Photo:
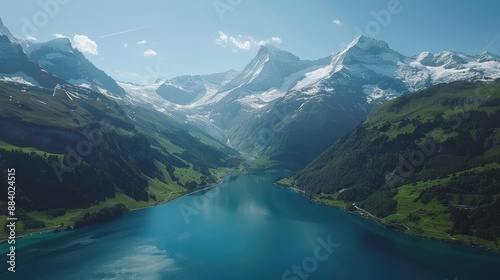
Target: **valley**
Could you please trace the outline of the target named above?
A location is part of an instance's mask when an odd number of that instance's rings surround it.
[[[381,280],[391,268],[400,277],[413,270],[420,279],[443,279],[455,264],[444,262],[444,268],[428,263],[428,259],[449,258],[457,263],[474,263],[474,273],[461,266],[459,271],[468,277],[481,274],[491,278],[500,247],[500,57],[486,50],[475,54],[446,50],[405,55],[389,46],[387,42],[360,34],[329,56],[305,59],[277,47],[280,37],[237,44],[244,36],[234,37],[220,31],[213,43],[224,48],[256,49],[240,71],[228,68],[212,74],[187,74],[166,78],[154,77],[154,82],[140,84],[114,78],[93,63],[99,49],[88,40],[83,47],[73,38],[56,33],[46,42],[14,36],[0,19],[0,177],[8,177],[9,168],[16,168],[16,201],[0,192],[0,219],[7,222],[9,206],[14,202],[18,219],[16,231],[26,255],[25,266],[38,269],[67,257],[81,270],[78,253],[94,255],[114,269],[95,264],[91,276],[100,279],[124,278],[122,264],[113,262],[126,254],[125,264],[137,253],[144,260],[164,264],[152,280],[170,276],[215,279],[213,275],[236,278],[239,272],[231,270],[244,262],[255,266],[266,260],[265,271],[256,273],[253,269],[241,279],[264,279],[262,274],[287,278],[289,263],[313,261],[319,266],[318,257],[299,259],[326,236],[338,238],[339,255],[329,251],[327,266],[318,269],[323,280],[334,274],[349,280],[351,275],[365,279],[372,272]],[[138,59],[168,61],[174,57],[157,54],[143,38],[132,43],[114,42],[117,54],[141,47],[138,56],[123,56],[125,62],[136,63]],[[81,271],[49,271],[44,277],[84,277]],[[9,238],[7,223],[3,222],[0,241]],[[100,40],[135,31],[131,30],[101,35]],[[357,270],[346,263],[365,265],[369,270]],[[62,246],[52,249],[59,236]],[[189,270],[175,269],[177,262]],[[194,256],[194,248],[199,248],[201,256]],[[50,235],[37,235],[42,232],[55,232]],[[422,238],[451,242],[455,245]],[[199,60],[200,68],[208,62]],[[223,270],[226,261],[232,265]],[[473,259],[480,255],[484,262]],[[36,256],[44,260],[36,264]],[[271,251],[272,258],[263,255]]]

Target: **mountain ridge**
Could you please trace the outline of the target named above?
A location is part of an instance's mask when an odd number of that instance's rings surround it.
[[[183,84],[183,91],[172,91],[171,95],[182,99],[183,94],[191,96],[180,104],[173,102],[171,98],[164,105],[172,114],[187,115],[189,120],[193,120],[212,131],[218,131],[223,133],[220,139],[227,138],[227,142],[251,159],[261,157],[277,163],[277,167],[283,167],[284,159],[291,162],[290,167],[304,166],[324,149],[331,145],[350,128],[376,106],[396,97],[440,83],[462,80],[491,80],[500,76],[500,61],[496,55],[485,53],[477,55],[467,55],[450,51],[444,51],[437,54],[426,52],[413,56],[405,56],[391,49],[386,42],[360,35],[342,50],[327,57],[316,60],[301,60],[297,56],[273,46],[261,46],[254,58],[232,80],[201,95],[199,90],[190,89]],[[313,139],[323,139],[316,145],[310,146],[304,135],[308,135]],[[308,152],[314,150],[311,154],[302,158],[295,150]],[[196,97],[186,92],[197,92]],[[297,154],[291,157],[289,153]]]
[[[105,94],[124,97],[126,93],[114,80],[103,71],[94,66],[79,50],[73,47],[71,41],[67,38],[58,38],[42,43],[33,43],[26,47],[25,50],[29,58],[59,77],[72,84],[85,87],[90,87]]]

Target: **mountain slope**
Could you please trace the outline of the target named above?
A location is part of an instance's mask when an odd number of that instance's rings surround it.
[[[230,70],[226,72],[207,75],[196,75],[192,76],[190,75],[174,77],[175,78],[165,81],[156,91],[158,95],[175,104],[186,105],[199,101],[200,98],[209,96],[214,93],[237,75],[237,71]]]
[[[43,43],[38,43],[30,44],[25,50],[30,59],[36,62],[50,72],[70,83],[79,86],[88,87],[106,94],[113,94],[119,96],[124,96],[125,92],[113,79],[93,65],[80,51],[72,47],[70,40],[67,38],[59,38]]]
[[[26,176],[19,176],[17,183],[18,190],[16,200],[18,206],[25,210],[46,210],[56,208],[88,207],[97,201],[101,201],[115,196],[116,191],[138,200],[148,200],[146,175],[154,176],[155,168],[148,142],[145,137],[137,132],[120,107],[97,92],[69,85],[59,86],[53,90],[43,88],[0,82],[0,144],[1,165],[4,170],[9,165],[15,167]],[[4,193],[0,198],[6,200]]]
[[[241,161],[237,153],[194,128],[187,127],[157,111],[128,105],[125,112],[115,101],[89,89],[69,85],[59,85],[51,89],[10,82],[0,82],[0,161],[0,166],[4,174],[8,168],[16,168],[18,176],[16,183],[16,206],[23,219],[17,232],[28,232],[44,227],[59,227],[61,222],[69,227],[87,214],[121,202],[132,208],[143,207],[170,200],[192,191],[215,184],[222,173],[239,167]],[[7,198],[5,193],[0,196],[0,208],[7,208]],[[55,220],[52,213],[63,213]]]
[[[434,86],[428,89],[400,97],[381,105],[354,129],[302,170],[294,176],[295,184],[306,192],[318,195],[333,194],[340,200],[353,202],[373,214],[394,222],[402,223],[411,228],[413,233],[429,235],[429,231],[439,229],[446,237],[446,233],[475,237],[495,241],[500,234],[500,218],[491,214],[497,213],[500,205],[500,164],[500,79],[488,84],[477,82],[456,82]],[[418,221],[425,218],[438,221],[420,225]]]
[[[53,88],[58,84],[64,84],[67,83],[53,74],[48,72],[35,62],[29,60],[18,41],[3,24],[0,18],[0,80],[16,82],[31,85],[38,85],[46,87]]]

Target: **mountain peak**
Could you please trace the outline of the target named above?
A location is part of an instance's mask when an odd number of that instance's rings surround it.
[[[262,44],[259,50],[260,51],[277,52],[281,52],[282,50],[270,44]]]
[[[268,44],[263,44],[260,48],[258,52],[257,57],[265,56],[269,55],[269,58],[274,59],[276,59],[283,62],[286,61],[297,61],[301,59],[291,53],[288,52],[280,49],[272,45]]]
[[[71,42],[69,38],[65,37],[61,38],[57,38],[50,41],[48,42],[52,42],[55,45],[61,45],[69,47],[71,47]]]
[[[64,52],[73,53],[74,51],[70,39],[66,37],[62,37],[64,38],[58,38],[42,43],[34,43],[29,45],[24,48],[27,55],[29,56],[34,52],[39,50],[43,48],[50,48],[55,50]]]
[[[493,61],[499,61],[500,63],[500,57],[497,55],[493,53],[487,51],[483,51],[482,53],[478,55],[478,59],[477,57],[478,62]]]
[[[383,41],[374,39],[375,38],[368,37],[364,35],[361,35],[357,37],[348,45],[347,49],[353,49],[351,48],[357,47],[364,50],[369,49],[374,47],[377,48],[384,48],[388,49],[389,47],[387,43]]]
[[[71,41],[66,37],[62,37],[64,38],[57,38],[49,41],[45,43],[43,43],[43,46],[47,47],[51,47],[51,48],[60,50],[66,52],[73,52],[74,49],[73,49]]]
[[[17,39],[16,39],[6,26],[5,26],[0,17],[0,36],[7,36],[10,41],[14,43],[18,43]]]

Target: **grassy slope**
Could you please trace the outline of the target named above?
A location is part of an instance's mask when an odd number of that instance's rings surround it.
[[[90,123],[105,117],[110,122],[117,124],[115,130],[127,134],[131,132],[120,128],[120,124],[126,124],[123,122],[124,114],[117,104],[105,98],[100,98],[99,94],[82,88],[68,86],[69,91],[79,94],[79,98],[73,96],[73,101],[67,96],[63,90],[58,90],[53,97],[53,90],[36,87],[0,83],[0,100],[1,116],[12,120],[16,120],[50,127],[79,130],[83,128]],[[93,111],[92,107],[98,109]]]
[[[173,156],[185,163],[188,167],[175,169],[174,175],[180,179],[174,182],[166,170],[165,164],[155,159],[155,164],[160,173],[155,177],[147,177],[148,183],[147,193],[154,195],[156,200],[150,196],[148,201],[138,201],[120,192],[115,193],[115,197],[98,203],[84,209],[67,209],[65,215],[58,217],[47,216],[47,211],[31,211],[26,214],[45,223],[45,227],[34,229],[25,230],[21,220],[18,224],[17,231],[19,235],[57,228],[62,224],[66,226],[73,225],[75,221],[86,213],[92,212],[121,203],[132,209],[147,207],[173,200],[190,192],[182,186],[189,181],[194,181],[199,184],[203,175],[194,169],[192,164],[178,156],[187,148],[182,146],[183,141],[174,141],[168,136],[181,134],[188,135],[189,144],[194,145],[201,143],[218,151],[223,160],[235,160],[236,164],[210,168],[211,172],[219,178],[241,167],[238,155],[213,139],[197,131],[189,133],[184,131],[182,127],[159,114],[149,114],[141,110],[143,122],[137,124],[142,125],[142,131],[146,132],[154,142],[151,148],[165,155]],[[123,120],[120,110],[109,110],[105,107],[115,106],[115,102],[98,101],[95,96],[84,101],[77,100],[73,102],[64,94],[53,96],[51,91],[39,88],[19,86],[19,88],[13,88],[9,85],[0,84],[0,106],[3,116],[22,121],[26,123],[42,124],[48,127],[57,127],[77,131],[96,119],[81,103],[85,102],[107,111],[105,117],[109,120]],[[27,153],[35,153],[40,156],[46,158],[51,155],[57,156],[62,160],[65,154],[56,154],[32,147],[21,147],[0,140],[0,149],[20,151]],[[128,130],[118,127],[114,127],[115,131],[124,134],[132,134]],[[0,239],[5,239],[6,233],[0,231]],[[1,212],[0,219],[3,220],[7,218]],[[20,104],[24,105],[25,110],[18,106]]]
[[[434,198],[430,202],[425,204],[420,201],[414,201],[426,187],[438,186],[450,180],[452,176],[461,174],[468,171],[484,171],[492,169],[500,171],[500,164],[496,163],[492,163],[483,166],[470,169],[448,175],[447,177],[433,180],[421,181],[411,184],[404,185],[398,188],[398,191],[394,198],[397,202],[397,212],[382,218],[387,222],[396,222],[403,225],[407,228],[406,233],[426,237],[450,241],[461,241],[464,243],[479,244],[485,247],[492,248],[499,250],[500,248],[494,241],[479,238],[469,235],[457,234],[451,235],[447,232],[453,226],[453,222],[449,218],[448,206],[444,206],[441,202]],[[464,204],[469,204],[473,196],[480,196],[480,194],[463,194]],[[458,199],[458,195],[454,194],[450,201],[450,205],[459,205]],[[420,216],[421,220],[417,222],[409,220],[411,214]],[[497,199],[500,195],[496,195]]]

